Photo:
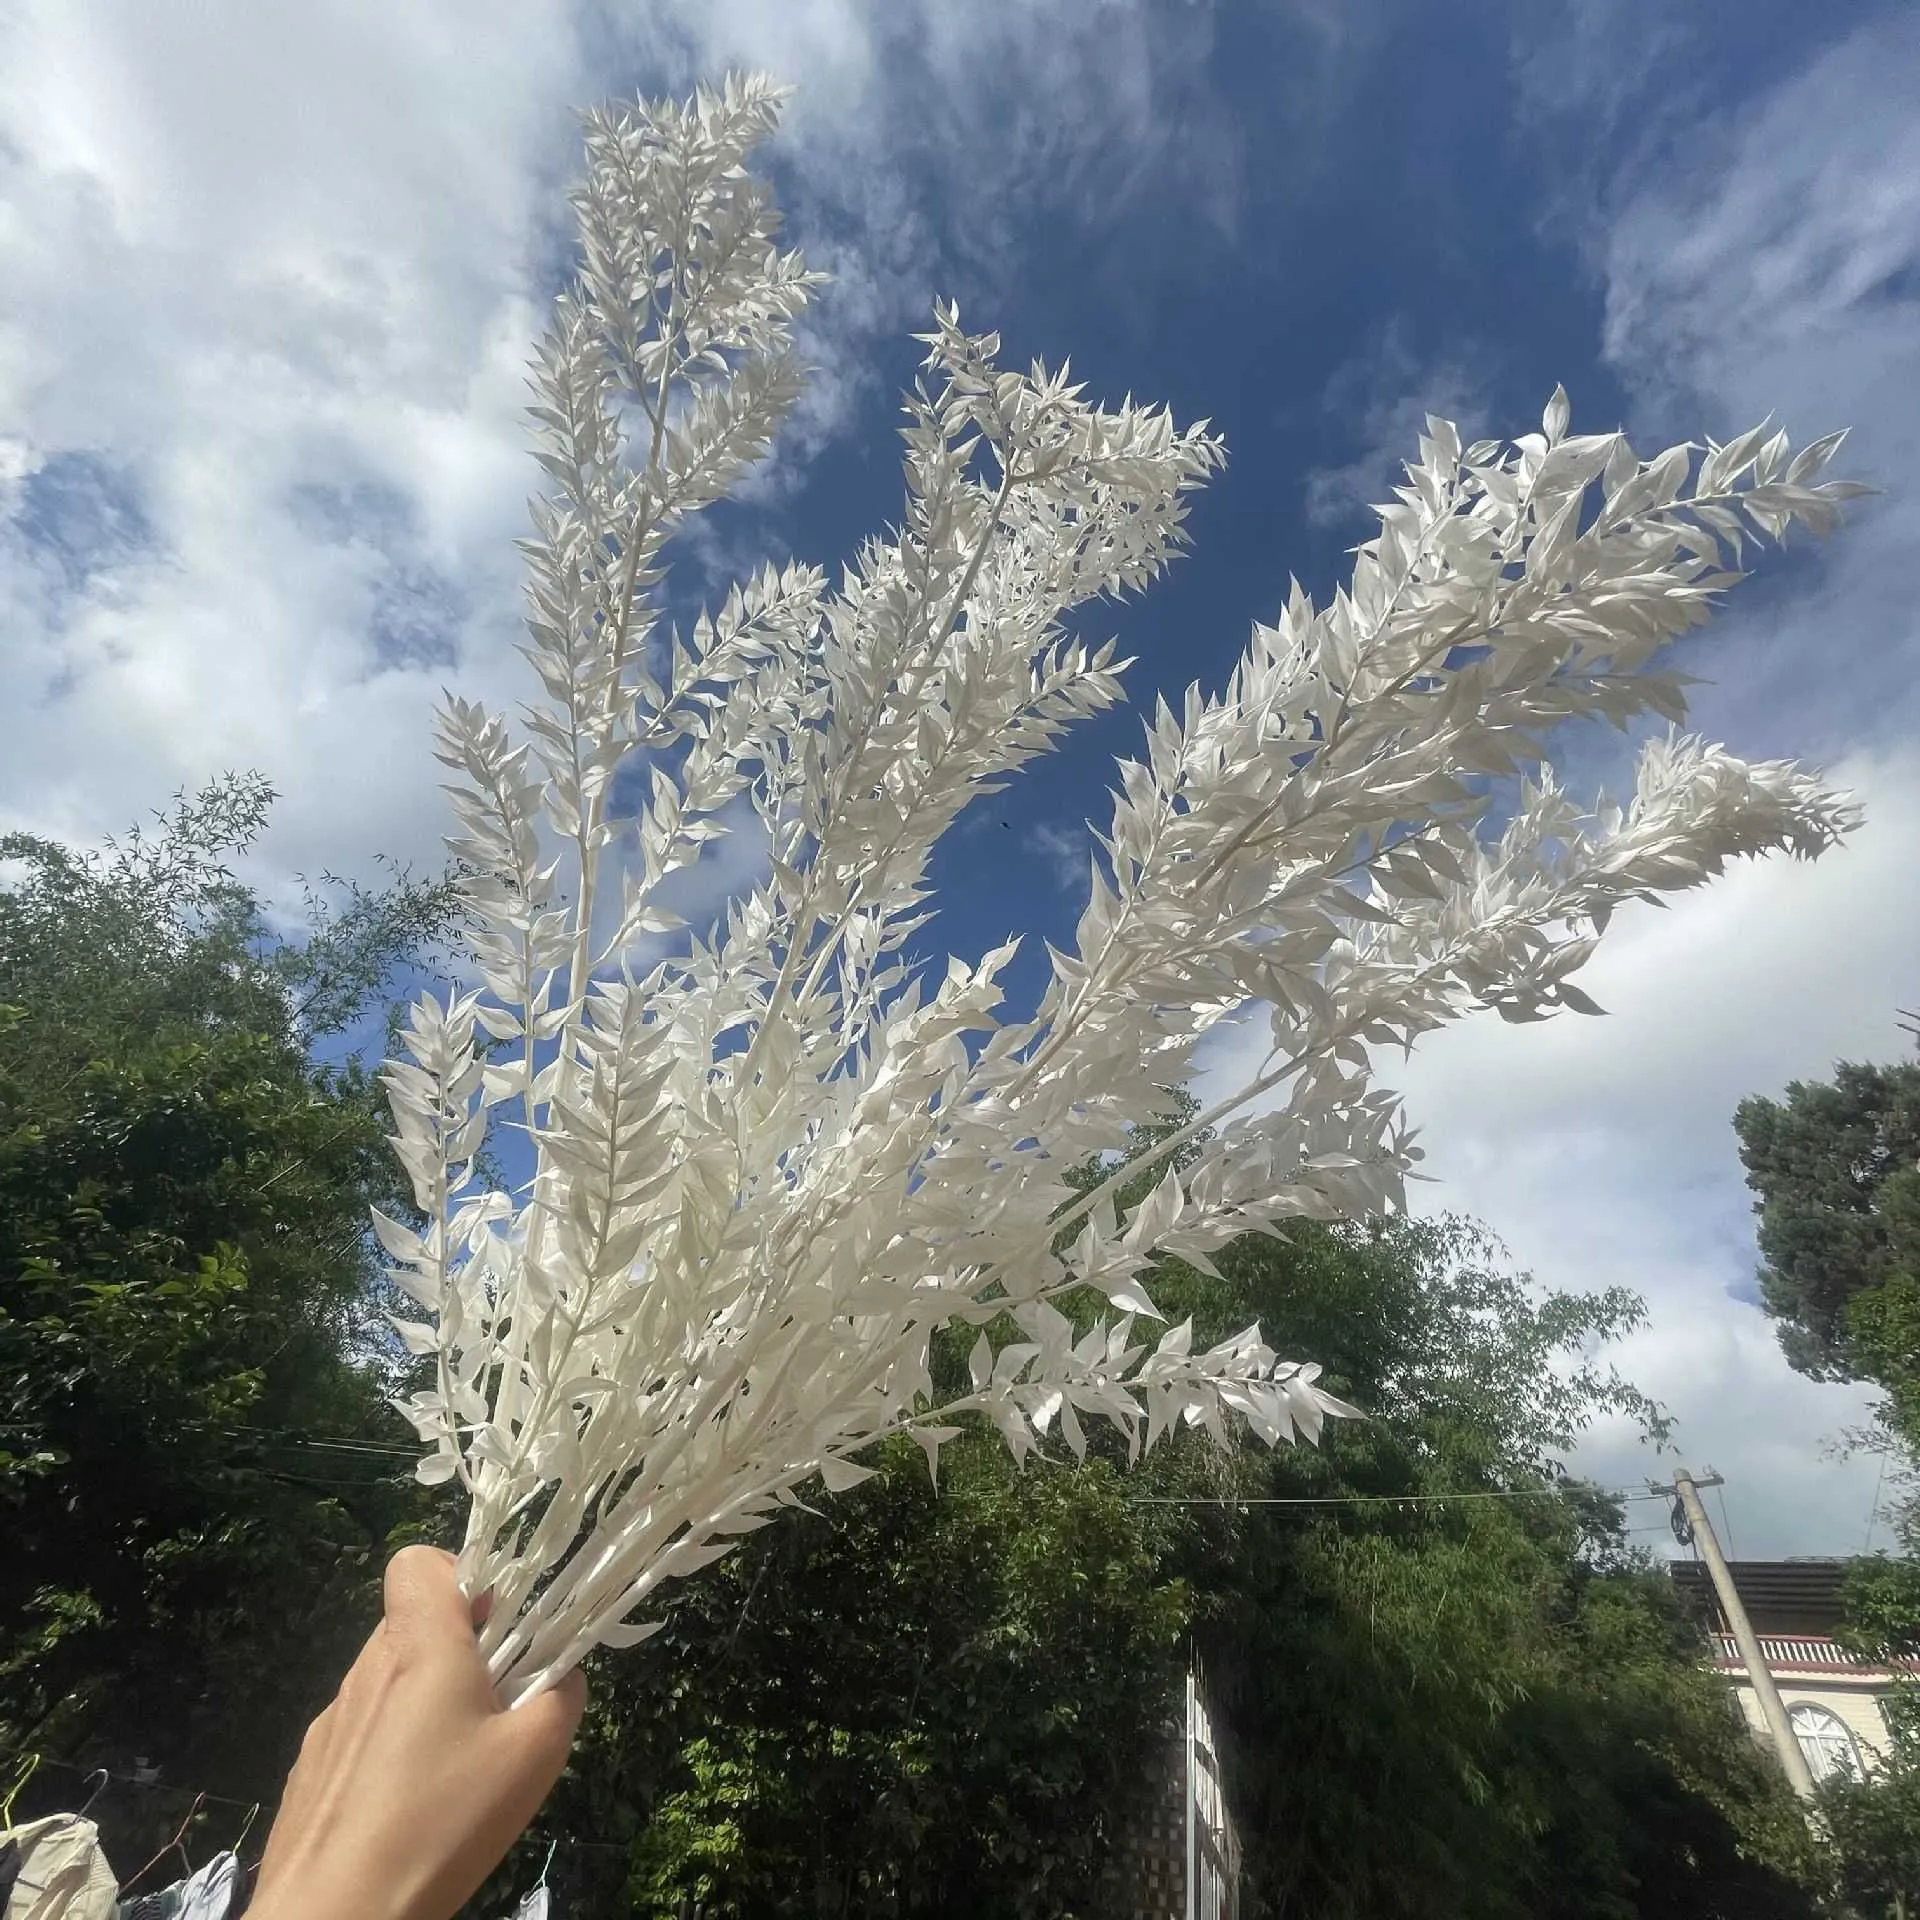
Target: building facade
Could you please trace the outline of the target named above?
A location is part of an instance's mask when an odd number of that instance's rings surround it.
[[[1870,1775],[1882,1761],[1889,1737],[1880,1701],[1897,1677],[1891,1670],[1858,1661],[1835,1642],[1842,1615],[1840,1592],[1847,1562],[1839,1560],[1793,1560],[1781,1562],[1731,1561],[1729,1569],[1810,1771],[1817,1783],[1844,1769]],[[1715,1667],[1728,1681],[1733,1697],[1758,1742],[1772,1749],[1758,1696],[1703,1563],[1676,1560],[1667,1571],[1707,1626]]]
[[[1170,1727],[1153,1794],[1118,1841],[1108,1872],[1103,1911],[1114,1920],[1237,1920],[1239,1909],[1240,1850],[1224,1794],[1220,1756],[1200,1672],[1188,1672],[1182,1720]]]

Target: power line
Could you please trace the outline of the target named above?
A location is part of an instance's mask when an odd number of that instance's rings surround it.
[[[1382,1505],[1416,1505],[1582,1496],[1641,1502],[1666,1496],[1648,1492],[1565,1483],[1555,1486],[1428,1493],[1283,1496],[1130,1496],[1129,1504],[1189,1507],[1348,1507]],[[244,1426],[219,1430],[231,1435],[315,1451],[329,1451],[412,1464],[421,1457],[421,1449],[343,1437],[312,1435],[301,1430]],[[309,1479],[299,1483],[320,1486],[357,1487],[366,1482]],[[953,1487],[943,1497],[965,1499],[972,1489]],[[263,1467],[280,1479],[294,1479],[292,1475]]]
[[[390,1445],[368,1440],[310,1434],[301,1429],[238,1426],[234,1427],[202,1427],[197,1431],[272,1445],[364,1455],[410,1462],[421,1457],[421,1449],[397,1443]],[[38,1432],[38,1428],[0,1424],[0,1432],[32,1435]]]
[[[1629,1501],[1642,1501],[1664,1497],[1655,1494],[1574,1484],[1536,1488],[1405,1494],[1298,1496],[1212,1496],[1206,1497],[1134,1496],[1131,1504],[1186,1506],[1341,1506],[1385,1504],[1423,1504],[1462,1501],[1563,1498],[1579,1495]]]
[[[308,1437],[291,1430],[244,1429],[240,1432],[250,1437],[259,1436],[268,1443],[303,1447],[309,1449],[410,1460],[420,1457],[420,1449],[381,1443]]]
[[[35,1754],[35,1765],[57,1768],[82,1775],[89,1779],[101,1779],[133,1786],[145,1791],[198,1799],[204,1802],[248,1810],[257,1804],[168,1782],[160,1778],[158,1769],[154,1770],[152,1777],[123,1773],[104,1767],[91,1767],[49,1756]]]

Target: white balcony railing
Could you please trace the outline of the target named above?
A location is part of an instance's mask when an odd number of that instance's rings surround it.
[[[1884,1671],[1878,1667],[1860,1662],[1828,1638],[1818,1637],[1759,1635],[1759,1646],[1770,1670],[1806,1670],[1867,1676]],[[1715,1632],[1711,1636],[1717,1666],[1743,1668],[1745,1664],[1732,1634]]]

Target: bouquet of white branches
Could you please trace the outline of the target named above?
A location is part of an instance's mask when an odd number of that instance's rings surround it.
[[[1793,454],[1780,432],[1640,460],[1621,435],[1574,436],[1559,392],[1537,434],[1467,447],[1438,419],[1328,607],[1293,586],[1220,691],[1155,711],[1141,761],[1124,765],[1076,937],[1028,1019],[997,1013],[1013,942],[935,975],[915,952],[931,851],[968,805],[1120,696],[1122,661],[1069,635],[1070,610],[1153,580],[1180,547],[1188,495],[1223,463],[1219,438],[1146,406],[1094,407],[1062,371],[1001,369],[997,341],[939,307],[905,420],[905,511],[842,572],[768,567],[679,635],[662,624],[663,550],[763,452],[802,387],[791,331],[821,277],[776,245],[777,213],[745,160],[776,123],[779,89],[738,77],[691,100],[588,114],[578,270],[534,361],[536,450],[552,491],[533,505],[527,651],[543,695],[518,725],[453,698],[439,720],[474,924],[475,991],[417,1003],[387,1086],[424,1227],[376,1221],[397,1282],[431,1317],[398,1329],[438,1378],[403,1407],[428,1447],[421,1478],[459,1481],[470,1501],[461,1579],[494,1597],[482,1644],[506,1698],[539,1692],[595,1646],[640,1642],[653,1590],[710,1563],[821,1479],[832,1493],[863,1480],[862,1449],[904,1430],[936,1461],[960,1414],[985,1415],[1019,1456],[1055,1433],[1079,1454],[1088,1416],[1114,1423],[1132,1455],[1179,1426],[1312,1440],[1338,1404],[1251,1329],[1204,1353],[1159,1320],[1142,1275],[1156,1255],[1194,1263],[1244,1231],[1395,1208],[1417,1151],[1368,1061],[1476,1006],[1518,1021],[1599,1009],[1572,982],[1619,902],[1697,885],[1739,854],[1821,852],[1852,824],[1852,808],[1806,773],[1673,734],[1643,751],[1631,801],[1582,810],[1553,781],[1544,736],[1565,719],[1684,718],[1681,676],[1649,669],[1665,643],[1707,618],[1748,538],[1830,528],[1849,486],[1818,482],[1838,435]],[[1272,1049],[1242,1089],[1089,1190],[1069,1170],[1115,1155],[1191,1073],[1202,1035],[1262,1008]],[[684,928],[659,904],[662,886],[727,833],[752,835],[764,866],[708,928]],[[526,1130],[536,1161],[522,1192],[482,1191],[474,1163],[492,1117]],[[966,1393],[936,1405],[928,1343],[950,1325],[979,1329]],[[1499,778],[1521,776],[1517,803],[1497,833],[1484,820]],[[1053,1303],[1090,1288],[1114,1310],[1088,1326]],[[1124,1218],[1115,1191],[1158,1170]]]

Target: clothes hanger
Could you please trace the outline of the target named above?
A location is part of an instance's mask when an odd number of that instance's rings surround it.
[[[229,1849],[237,1858],[260,1810],[261,1803],[255,1802],[248,1810],[239,1833]]]
[[[128,1880],[121,1884],[119,1892],[123,1896],[171,1852],[177,1851],[187,1877],[192,1874],[192,1866],[184,1846],[184,1838],[206,1800],[206,1793],[198,1793],[178,1831],[163,1847]]]
[[[106,1769],[101,1768],[88,1775],[87,1780],[90,1789],[85,1801],[79,1810],[77,1817],[85,1818],[108,1785],[111,1777]]]
[[[40,1756],[36,1751],[28,1755],[24,1767],[0,1804],[0,1831],[12,1827],[12,1809],[20,1792],[40,1766]]]

